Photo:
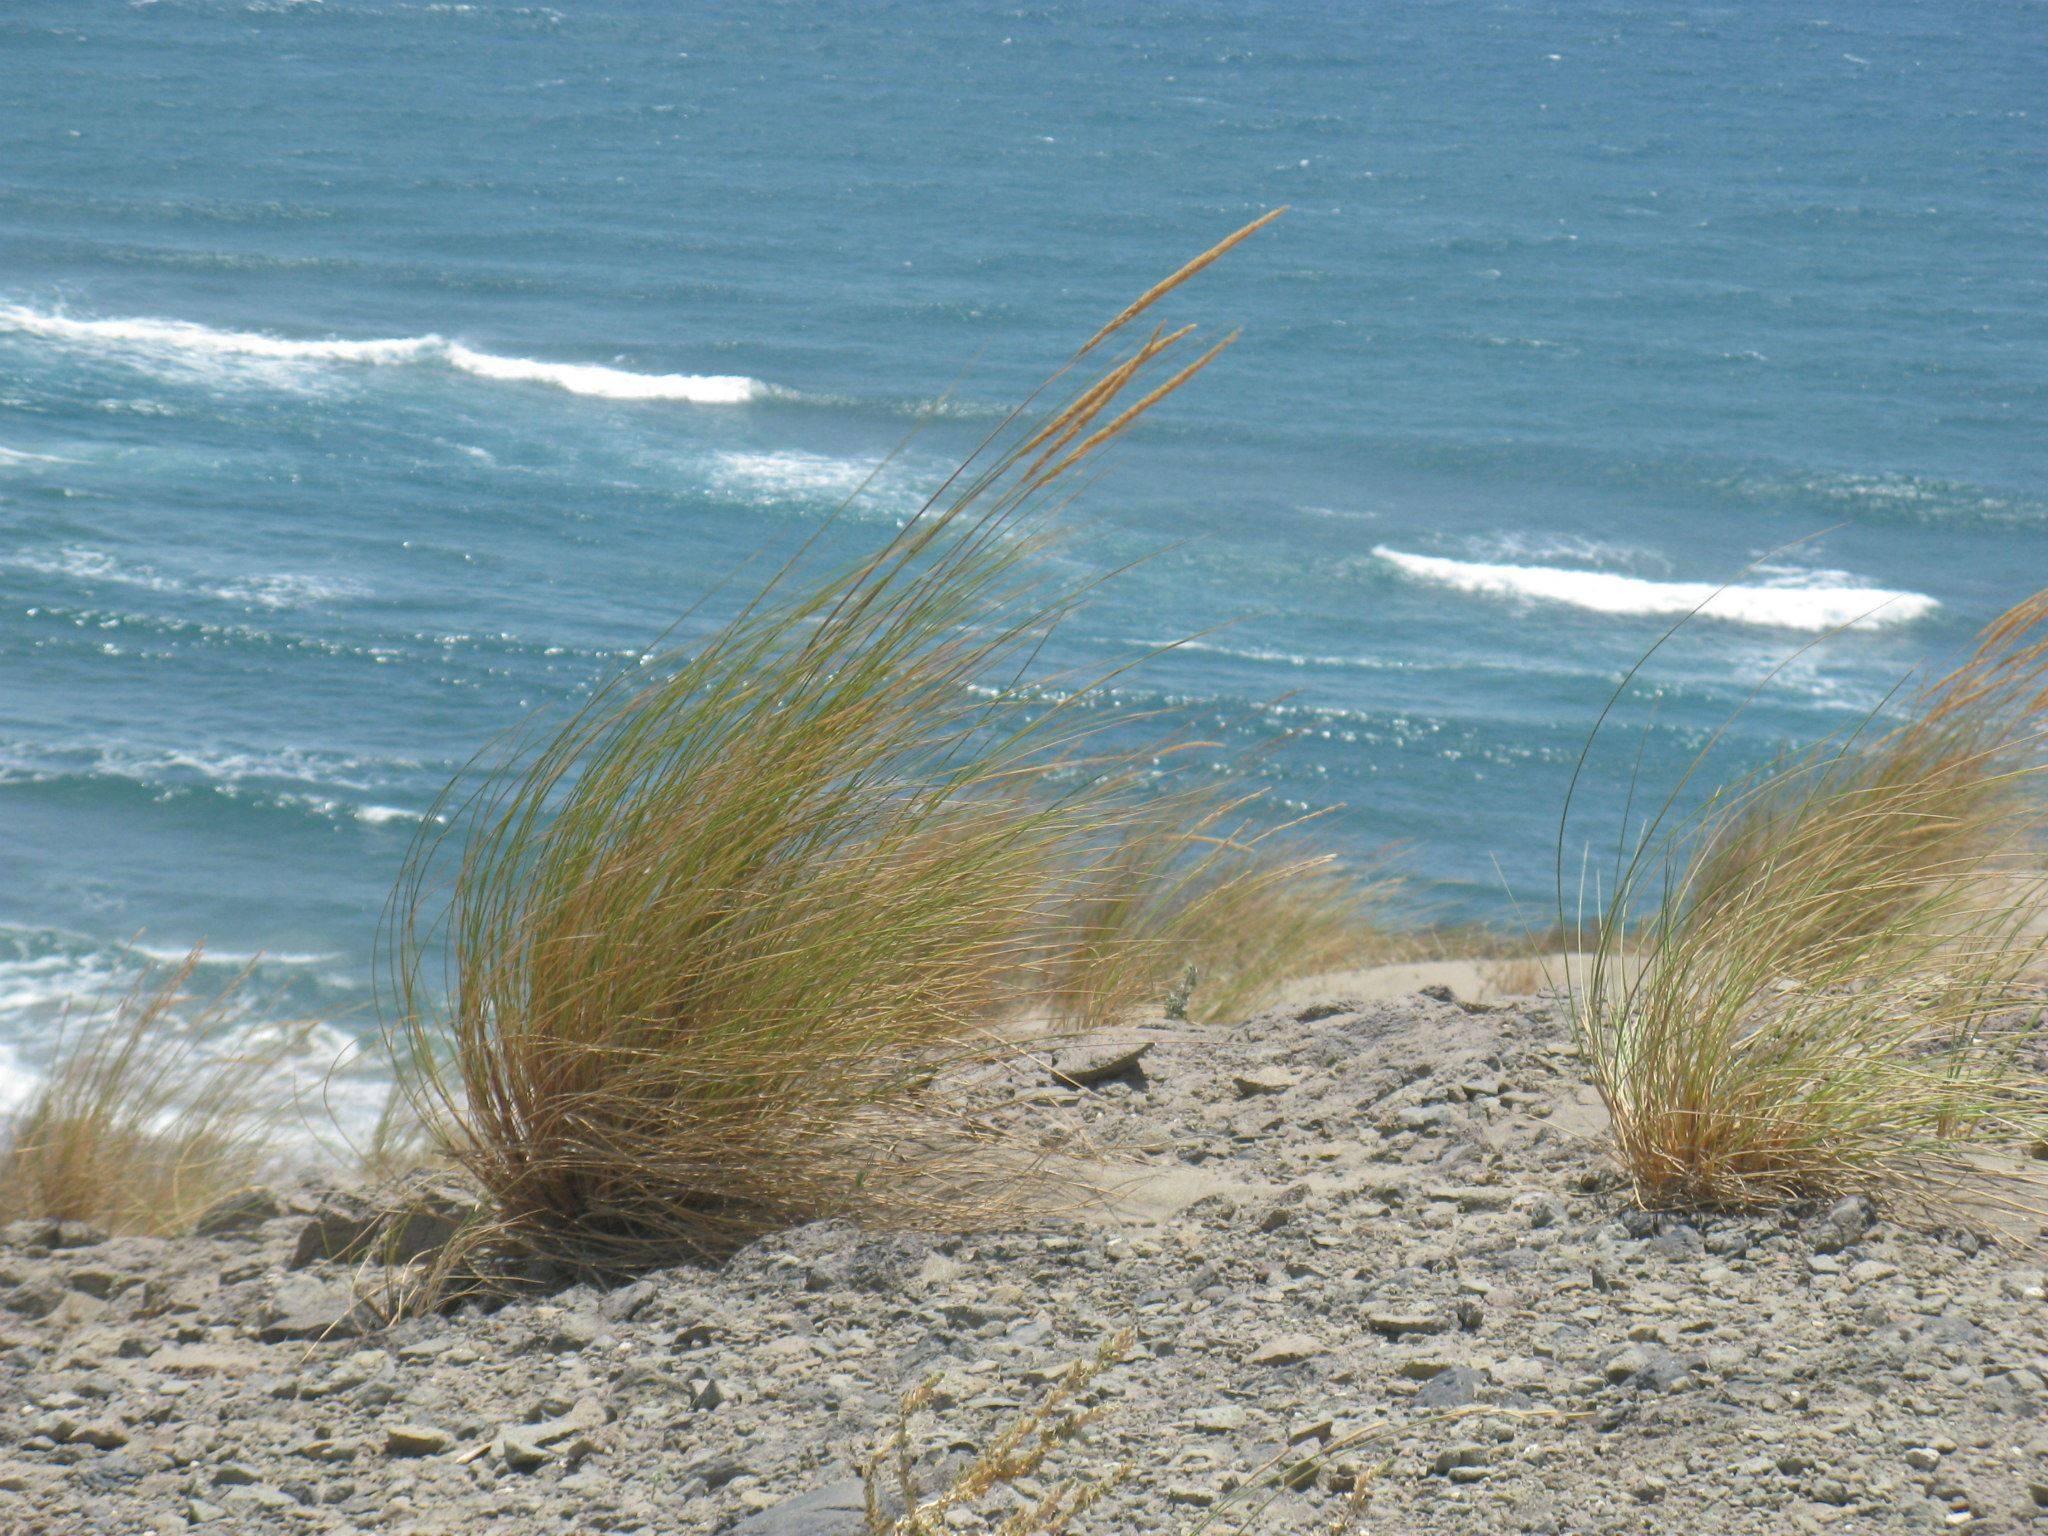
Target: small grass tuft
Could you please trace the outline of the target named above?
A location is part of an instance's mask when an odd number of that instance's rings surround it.
[[[202,953],[197,949],[162,974],[144,974],[106,1017],[103,1006],[65,1015],[50,1070],[0,1132],[0,1220],[27,1217],[78,1220],[117,1234],[172,1234],[185,1230],[208,1206],[257,1180],[276,1150],[278,1135],[291,1103],[278,1095],[279,1070],[294,1040],[289,1031],[270,1031],[267,1042],[224,1053],[219,1043],[237,1020],[235,1001],[247,971],[209,999],[193,999],[187,990]]]
[[[1270,1002],[1287,982],[1385,959],[1391,945],[1382,920],[1400,885],[1391,875],[1356,873],[1330,856],[1299,852],[1268,834],[1212,834],[1205,828],[1178,840],[1167,828],[1132,843],[1079,903],[1072,922],[1083,940],[1069,952],[1081,962],[1075,974],[1052,990],[1053,1015],[1078,1025],[1090,1024],[1115,1010],[1096,1001],[1099,992],[1121,1005],[1134,996],[1156,1004],[1169,1017],[1208,1023],[1242,1020]]]

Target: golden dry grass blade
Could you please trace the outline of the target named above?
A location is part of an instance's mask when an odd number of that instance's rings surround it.
[[[1183,285],[1237,246],[1288,212],[1288,207],[1284,205],[1270,210],[1219,242],[1149,289],[1091,337],[1076,356],[1084,356],[1173,291]]]

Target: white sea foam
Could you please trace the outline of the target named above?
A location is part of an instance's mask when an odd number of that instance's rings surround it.
[[[0,558],[0,568],[21,570],[44,576],[60,576],[92,584],[112,584],[163,593],[187,593],[277,611],[368,595],[369,588],[354,579],[295,572],[252,573],[222,577],[169,575],[148,565],[128,565],[110,551],[71,544],[55,549],[27,548]]]
[[[205,783],[232,789],[247,785],[263,786],[283,782],[365,793],[375,790],[371,776],[420,766],[411,759],[364,759],[348,754],[286,747],[264,750],[188,746],[155,748],[123,744],[75,745],[59,750],[24,749],[18,744],[0,743],[0,784],[52,782],[75,777],[123,779],[150,785]]]
[[[1250,646],[1238,647],[1196,639],[1174,640],[1157,640],[1134,638],[1126,643],[1150,650],[1187,652],[1217,655],[1226,658],[1269,664],[1303,667],[1374,670],[1406,670],[1409,664],[1368,656],[1351,656],[1292,652],[1268,647]]]
[[[0,1115],[9,1112],[27,1100],[39,1080],[38,1076],[20,1063],[13,1051],[0,1046]]]
[[[19,463],[74,464],[79,461],[61,457],[11,448],[0,444],[0,464]]]
[[[247,576],[200,588],[209,595],[227,601],[251,604],[274,610],[285,609],[368,595],[369,589],[362,583],[348,579],[302,573],[283,572]]]
[[[109,583],[161,592],[182,591],[181,583],[148,567],[123,565],[110,552],[81,546],[66,546],[55,550],[22,549],[0,559],[0,568],[9,568],[46,576],[61,576],[84,582]]]
[[[422,813],[398,807],[372,804],[357,808],[354,813],[357,820],[370,825],[381,825],[399,821],[417,821],[425,819]]]
[[[707,462],[706,473],[713,488],[729,498],[763,506],[787,503],[838,503],[857,496],[860,507],[904,516],[914,511],[924,492],[913,471],[900,462],[887,462],[872,458],[846,458],[795,450],[749,452],[731,451],[714,454]]]
[[[1678,617],[1698,610],[1699,617],[1737,623],[1815,632],[1853,625],[1872,627],[1912,622],[1940,606],[1933,596],[1847,583],[1853,579],[1834,572],[1787,574],[1782,584],[1717,586],[1703,582],[1656,581],[1608,572],[1463,561],[1415,554],[1380,546],[1373,553],[1407,576],[1476,595],[1527,601],[1549,601],[1604,614]]]
[[[259,1043],[289,1042],[277,1085],[278,1103],[296,1107],[286,1118],[286,1138],[310,1149],[336,1137],[359,1137],[374,1121],[389,1084],[376,1053],[365,1049],[355,1030],[338,1021],[360,1017],[359,979],[330,969],[344,958],[337,953],[239,952],[208,949],[187,991],[192,999],[208,1000],[250,966],[257,979],[243,991],[224,1027],[201,1044],[200,1050],[230,1055]],[[162,979],[188,955],[183,947],[102,941],[63,931],[0,925],[0,1117],[20,1105],[38,1086],[63,1020],[76,1029],[89,1020],[108,1020],[121,999],[146,978]],[[302,1026],[302,1003],[294,1003],[288,1025],[269,1014],[268,994],[287,981],[315,986],[313,1009],[330,1008],[335,1016]]]
[[[298,340],[253,333],[220,330],[190,322],[149,318],[86,318],[36,310],[16,304],[0,304],[0,329],[77,344],[292,361],[333,361],[386,364],[415,361],[447,345],[437,336],[364,340],[327,339]]]
[[[301,952],[272,950],[252,951],[235,951],[204,947],[202,951],[203,962],[213,965],[242,968],[259,963],[276,966],[300,967],[332,964],[344,958],[339,951],[317,951]],[[179,964],[190,956],[190,946],[158,945],[136,940],[123,945],[123,952],[159,964]]]
[[[546,383],[576,394],[626,401],[677,401],[699,404],[738,404],[770,394],[772,388],[750,377],[735,375],[642,374],[600,365],[552,363],[485,353],[456,343],[442,343],[436,338],[425,338],[436,342],[451,365],[479,377],[497,381]]]
[[[242,359],[285,364],[350,364],[384,366],[437,362],[489,381],[547,384],[575,394],[626,401],[674,401],[698,404],[737,404],[781,392],[759,380],[737,375],[645,374],[603,365],[549,362],[485,352],[437,335],[372,339],[297,339],[213,328],[191,322],[151,318],[86,318],[38,310],[17,304],[0,304],[0,329],[74,345],[165,356],[185,364],[212,359]]]

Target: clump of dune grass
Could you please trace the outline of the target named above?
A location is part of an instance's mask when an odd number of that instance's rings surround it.
[[[197,949],[164,973],[143,975],[110,1009],[98,1005],[65,1015],[49,1071],[0,1131],[0,1220],[28,1217],[78,1220],[113,1233],[169,1234],[181,1231],[212,1204],[255,1181],[274,1155],[289,1100],[277,1093],[278,1074],[294,1038],[289,1031],[271,1031],[267,1043],[242,1042],[231,1052],[220,1041],[236,1024],[244,972],[211,998],[194,998],[188,986],[202,956]]]
[[[2037,1182],[2024,1158],[2048,1130],[2048,1057],[2044,1057],[2042,831],[2048,819],[2042,728],[2048,708],[2048,592],[1989,626],[1965,664],[1913,697],[1902,724],[1864,729],[1786,758],[1680,816],[1667,805],[1620,873],[1600,921],[1590,970],[1572,992],[1577,1027],[1638,1199],[1651,1206],[1753,1207],[1803,1197],[1863,1192],[1965,1219],[1987,1203],[2035,1207]]]
[[[1013,1052],[1012,1022],[1033,1010],[1098,1019],[1132,1006],[1157,982],[1156,928],[1115,930],[1085,916],[1127,868],[1202,870],[1232,844],[1245,797],[1227,788],[1151,791],[1172,745],[1119,750],[1074,716],[1108,677],[1043,677],[1034,658],[1094,583],[1051,575],[1043,556],[1072,479],[1106,446],[1211,362],[1227,341],[1184,360],[1185,327],[1147,331],[1120,358],[1036,417],[1014,416],[873,556],[814,580],[800,550],[732,620],[694,650],[654,653],[601,689],[570,720],[478,767],[423,830],[394,901],[394,992],[443,1148],[490,1193],[506,1239],[599,1270],[718,1255],[764,1230],[833,1213],[921,1227],[964,1224],[1013,1207],[1031,1183],[1027,1159],[957,1092],[962,1074]],[[1271,218],[1268,214],[1150,290],[1087,343],[1076,362],[1106,354],[1153,305]],[[1174,922],[1191,928],[1238,883],[1177,879]],[[1258,878],[1277,888],[1298,868],[1284,862]],[[1085,1010],[1063,978],[1088,977]],[[429,954],[446,954],[440,986],[431,985]]]

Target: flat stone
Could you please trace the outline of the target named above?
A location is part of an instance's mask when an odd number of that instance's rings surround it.
[[[1240,1098],[1278,1095],[1294,1087],[1297,1081],[1294,1075],[1278,1067],[1263,1067],[1233,1075],[1232,1083]]]
[[[727,1536],[864,1536],[867,1531],[865,1488],[859,1479],[847,1479],[800,1494],[750,1516],[731,1528]]]
[[[1323,1344],[1313,1336],[1302,1333],[1289,1333],[1270,1338],[1256,1349],[1251,1357],[1251,1363],[1270,1366],[1300,1363],[1325,1353]]]
[[[415,1423],[400,1423],[386,1426],[386,1453],[395,1457],[418,1457],[442,1454],[452,1448],[456,1438],[448,1432],[435,1426]]]
[[[312,1213],[299,1235],[288,1267],[296,1269],[321,1260],[355,1261],[372,1257],[389,1264],[405,1264],[437,1252],[479,1213],[478,1203],[459,1185],[422,1176],[376,1204],[356,1196],[333,1195]]]
[[[1119,1031],[1087,1036],[1062,1046],[1052,1062],[1052,1075],[1058,1081],[1073,1087],[1088,1087],[1129,1076],[1139,1068],[1142,1059],[1155,1041],[1155,1036],[1126,1031]]]
[[[232,1346],[199,1343],[166,1345],[149,1358],[152,1369],[192,1375],[232,1374],[253,1369],[263,1364],[265,1357],[254,1350]]]
[[[1481,1382],[1480,1373],[1469,1367],[1460,1365],[1451,1367],[1435,1374],[1418,1392],[1414,1400],[1417,1406],[1429,1410],[1441,1410],[1469,1405],[1477,1401]]]
[[[494,1450],[502,1462],[510,1471],[530,1472],[546,1464],[551,1458],[551,1451],[534,1436],[530,1425],[505,1429],[500,1435]]]
[[[192,1229],[197,1236],[223,1236],[253,1231],[267,1221],[284,1214],[284,1208],[274,1193],[266,1188],[258,1187],[232,1193],[218,1201],[199,1216]]]
[[[553,1459],[556,1447],[562,1442],[602,1427],[609,1421],[609,1413],[598,1399],[586,1397],[577,1400],[569,1411],[557,1417],[536,1423],[503,1426],[493,1447],[494,1452],[508,1469],[524,1472],[534,1470]]]
[[[103,1451],[115,1450],[127,1444],[130,1438],[125,1428],[110,1420],[86,1420],[82,1421],[65,1421],[56,1437],[65,1444],[82,1444]]]
[[[587,1313],[571,1312],[557,1319],[549,1333],[547,1347],[556,1353],[574,1353],[589,1348],[603,1334],[603,1319]]]
[[[291,1276],[280,1283],[264,1308],[258,1336],[266,1342],[352,1337],[361,1331],[362,1317],[358,1299],[347,1285],[308,1276]]]
[[[30,1217],[14,1220],[0,1228],[0,1245],[16,1249],[49,1249],[57,1246],[61,1226],[55,1219]]]
[[[1383,1311],[1368,1313],[1367,1324],[1375,1332],[1387,1337],[1440,1334],[1449,1330],[1449,1321],[1441,1316],[1422,1313]]]

